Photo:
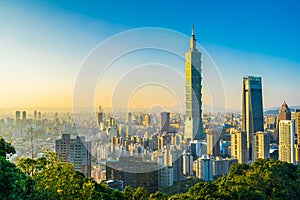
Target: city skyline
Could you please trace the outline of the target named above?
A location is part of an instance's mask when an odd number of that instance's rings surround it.
[[[74,85],[82,63],[92,49],[101,42],[114,34],[133,28],[138,28],[150,26],[168,28],[182,33],[189,36],[191,24],[195,24],[198,41],[208,52],[217,65],[224,83],[226,98],[225,108],[240,110],[241,106],[241,89],[240,78],[246,75],[262,76],[264,82],[263,89],[264,108],[276,107],[285,99],[292,106],[297,106],[300,94],[296,93],[297,87],[297,75],[300,69],[298,53],[299,44],[297,22],[299,17],[296,11],[299,6],[296,2],[291,1],[283,5],[277,2],[270,7],[265,3],[261,3],[255,8],[255,3],[247,3],[248,7],[256,10],[257,17],[248,12],[241,14],[245,9],[240,3],[232,1],[235,7],[230,9],[225,4],[220,2],[214,6],[210,3],[204,2],[194,3],[195,8],[191,8],[191,16],[185,16],[184,13],[177,16],[182,20],[177,23],[170,23],[169,17],[175,16],[176,11],[183,9],[176,5],[173,11],[167,10],[169,16],[163,17],[160,21],[158,16],[148,15],[153,17],[142,16],[142,21],[131,19],[137,16],[143,11],[150,13],[152,9],[157,8],[158,14],[162,14],[167,3],[163,3],[161,8],[155,7],[155,3],[149,3],[149,8],[141,9],[141,5],[137,4],[134,8],[128,9],[136,9],[136,15],[130,14],[117,8],[116,15],[112,16],[104,9],[110,7],[105,1],[93,7],[88,3],[84,6],[77,4],[70,5],[67,1],[59,2],[40,2],[32,1],[30,5],[17,1],[0,3],[2,31],[0,52],[3,56],[0,62],[1,72],[3,76],[0,81],[2,96],[0,108],[27,107],[35,108],[46,107],[56,108],[67,107],[72,107],[72,101]],[[154,91],[158,94],[165,92],[155,88],[149,88],[145,91]],[[138,94],[136,98],[140,102],[146,92]],[[203,13],[193,12],[202,6]],[[172,94],[168,94],[168,101],[173,102]],[[208,12],[213,10],[219,13],[215,16]],[[211,103],[204,98],[202,103],[207,104]],[[97,102],[105,108],[107,103]],[[154,102],[147,96],[150,105]],[[136,103],[137,107],[141,108],[142,104]],[[224,10],[227,7],[232,13]],[[118,19],[121,16],[125,16],[122,20]],[[235,19],[236,15],[242,19]],[[177,65],[184,65],[184,61]],[[175,105],[169,102],[170,107]],[[281,14],[277,16],[278,9]],[[225,17],[221,21],[220,16]]]

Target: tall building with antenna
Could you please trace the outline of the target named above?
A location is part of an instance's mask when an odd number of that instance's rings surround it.
[[[201,52],[198,51],[196,47],[196,39],[194,33],[194,25],[192,28],[192,35],[190,39],[190,47],[185,56],[186,60],[185,65],[186,63],[186,113],[185,128],[184,135],[185,139],[198,140],[206,138],[203,132],[202,117],[202,87],[201,80],[202,82],[201,71]]]

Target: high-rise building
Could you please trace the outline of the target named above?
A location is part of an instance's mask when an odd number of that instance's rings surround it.
[[[85,142],[85,137],[83,137],[77,136],[76,139],[71,139],[70,134],[62,134],[62,138],[57,140],[56,141],[56,153],[60,156],[64,162],[69,162],[75,164],[75,169],[80,171],[87,177],[91,177],[91,142]]]
[[[130,112],[129,111],[127,115],[127,119],[126,119],[128,124],[131,125],[132,123],[132,113]]]
[[[194,142],[193,140],[190,144],[191,153],[192,155],[195,159],[206,153],[206,146],[203,142],[196,140]]]
[[[218,156],[214,158],[212,162],[212,167],[213,177],[217,178],[221,176],[227,175],[229,173],[230,169],[230,167],[234,164],[238,163],[238,160],[234,158],[224,158]]]
[[[147,190],[150,193],[155,193],[158,189],[158,184],[159,180],[158,179],[159,175],[158,170],[158,164],[151,162],[146,162],[142,161],[142,158],[129,156],[130,157],[120,157],[118,161],[116,160],[111,160],[106,162],[106,176],[107,180],[120,180],[124,182],[124,186],[130,186],[136,188],[140,186]]]
[[[295,109],[295,132],[297,140],[297,144],[300,144],[300,109]]]
[[[145,126],[149,126],[151,121],[150,115],[148,114],[146,114],[145,117],[144,124]]]
[[[291,112],[286,102],[284,101],[279,111],[279,114],[277,118],[277,129],[279,126],[279,122],[282,120],[291,120]]]
[[[235,131],[231,133],[231,157],[236,158],[238,161],[238,163],[246,163],[248,159],[247,141],[247,137],[246,132],[242,131]]]
[[[99,106],[99,111],[97,113],[97,122],[100,127],[101,131],[102,130],[106,127],[104,127],[105,122],[104,113],[101,106]]]
[[[252,161],[254,161],[259,158],[264,159],[270,158],[270,152],[269,154],[270,148],[270,135],[268,132],[264,132],[258,131],[260,132],[253,133],[252,136]]]
[[[194,33],[194,25],[192,31],[192,35],[190,41],[190,47],[188,51],[185,55],[186,59],[186,114],[185,127],[184,134],[186,139],[196,140],[205,139],[205,136],[203,131],[202,118],[202,87],[201,83],[202,79],[201,74],[201,52],[198,51],[196,47],[196,39]]]
[[[162,112],[161,114],[161,118],[160,120],[161,126],[160,124],[161,133],[165,131],[167,131],[167,133],[170,129],[170,113],[165,111],[166,112]]]
[[[41,112],[38,112],[38,120],[41,120],[42,119],[42,115]]]
[[[252,157],[251,134],[260,131],[264,131],[263,105],[262,92],[262,84],[261,77],[248,76],[243,78],[242,99],[242,130],[246,131],[247,137],[247,138],[248,159],[252,161]]]
[[[16,127],[19,128],[21,127],[21,120],[20,115],[20,111],[16,111]]]
[[[173,186],[174,182],[173,173],[173,168],[169,166],[164,166],[159,169],[159,175],[158,179],[159,183],[159,186]]]
[[[22,114],[22,120],[26,121],[26,111],[23,111]]]
[[[37,119],[37,111],[35,109],[34,114],[34,121],[38,120]]]
[[[284,161],[295,164],[295,132],[294,121],[290,120],[280,120],[279,125],[279,160]]]
[[[189,153],[191,152],[185,151],[184,150],[182,159],[183,161],[183,174],[186,176],[192,176],[193,174],[193,156]]]
[[[202,157],[198,158],[196,162],[196,177],[202,179],[204,181],[212,181],[213,179],[212,161],[212,159],[207,155],[202,155]]]
[[[295,153],[295,163],[296,165],[300,165],[300,109],[295,109],[295,132],[296,136]]]
[[[221,155],[220,148],[220,140],[219,135],[220,137],[221,130],[209,130],[209,131],[206,136],[207,140],[207,153],[208,155],[219,156]]]

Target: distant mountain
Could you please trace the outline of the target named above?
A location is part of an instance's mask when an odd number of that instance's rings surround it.
[[[265,110],[264,113],[266,115],[276,115],[278,114],[281,107],[279,106],[277,107],[272,107]],[[291,111],[291,112],[295,111],[296,108],[300,108],[300,106],[289,106],[289,107]]]

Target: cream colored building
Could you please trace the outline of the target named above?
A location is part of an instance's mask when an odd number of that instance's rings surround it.
[[[290,120],[281,120],[279,123],[279,160],[284,161],[291,163],[295,163],[295,151],[294,147],[295,143],[295,136],[294,121]]]
[[[236,158],[238,161],[238,163],[246,163],[248,159],[247,148],[247,136],[245,131],[235,131],[231,133],[231,156],[232,158]]]
[[[254,161],[259,158],[264,159],[270,158],[270,152],[269,154],[270,147],[269,149],[270,141],[270,133],[266,132],[262,132],[260,131],[253,134],[252,135],[252,161]]]

